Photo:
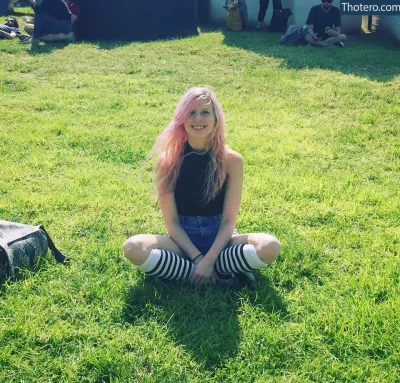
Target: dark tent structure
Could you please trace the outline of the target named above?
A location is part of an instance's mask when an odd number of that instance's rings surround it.
[[[127,41],[138,40],[149,40],[162,39],[174,37],[182,37],[197,34],[198,8],[198,0],[75,0],[81,6],[80,35],[83,40],[123,40]]]

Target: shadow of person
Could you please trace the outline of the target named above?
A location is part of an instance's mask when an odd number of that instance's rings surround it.
[[[258,275],[254,291],[247,288],[225,289],[212,286],[196,286],[174,282],[164,283],[148,278],[143,279],[138,285],[132,288],[126,298],[126,303],[123,315],[123,319],[131,324],[141,323],[148,320],[157,321],[157,325],[167,328],[169,335],[191,355],[196,362],[211,371],[224,364],[224,361],[236,355],[241,339],[241,332],[239,317],[243,306],[248,304],[260,306],[267,312],[278,312],[286,317],[286,307],[279,296],[265,277]]]
[[[54,51],[60,50],[64,49],[72,43],[62,42],[52,42],[50,43],[44,43],[46,44],[41,43],[39,46],[29,45],[29,49],[27,51],[28,54],[33,56],[38,55],[46,54],[50,54]]]

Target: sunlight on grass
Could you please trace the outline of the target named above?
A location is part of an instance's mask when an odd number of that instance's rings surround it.
[[[20,280],[4,285],[0,294],[0,381],[11,382],[310,382],[397,382],[399,374],[400,304],[400,224],[400,156],[399,133],[400,101],[400,54],[396,45],[383,44],[373,35],[352,37],[344,50],[320,50],[309,47],[285,47],[278,45],[279,35],[251,32],[203,31],[199,36],[168,41],[122,43],[102,42],[42,46],[37,54],[15,41],[0,41],[0,149],[1,163],[0,192],[0,216],[4,219],[33,224],[44,223],[61,249],[73,260],[68,267],[61,267],[49,259],[38,272],[26,272]],[[215,288],[152,284],[122,258],[122,243],[130,234],[166,232],[154,196],[152,164],[146,157],[156,137],[167,124],[179,99],[190,86],[211,85],[221,101],[226,115],[227,144],[244,155],[246,169],[243,200],[237,226],[240,232],[267,231],[282,240],[282,255],[275,264],[258,275],[256,290],[225,291]]]

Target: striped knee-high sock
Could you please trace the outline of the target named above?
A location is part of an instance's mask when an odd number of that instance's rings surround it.
[[[177,280],[181,279],[185,280],[189,280],[190,277],[194,268],[194,264],[191,262],[169,251],[160,249],[153,249],[144,263],[137,268],[148,275],[167,280]]]
[[[221,252],[216,261],[215,266],[218,275],[219,274],[244,273],[249,271],[253,271],[269,266],[266,264],[259,258],[253,245],[247,244],[241,244],[239,245],[233,246],[226,249]]]

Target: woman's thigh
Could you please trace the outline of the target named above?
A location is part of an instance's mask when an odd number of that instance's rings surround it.
[[[242,244],[251,244],[255,246],[260,244],[261,243],[265,244],[267,241],[267,243],[271,241],[276,241],[276,238],[271,235],[263,233],[249,233],[245,234],[233,234],[227,246],[228,247],[237,245]]]
[[[152,235],[153,238],[151,239],[152,247],[153,245],[152,250],[154,248],[167,250],[176,254],[182,257],[184,256],[184,253],[169,235]]]
[[[249,244],[253,245],[258,255],[263,262],[267,263],[271,263],[278,257],[280,250],[280,242],[273,236],[268,234],[262,233],[251,233],[249,234],[245,234],[233,235],[230,240],[227,247],[234,246],[241,244]]]
[[[150,253],[152,249],[162,249],[170,251],[182,257],[185,256],[183,252],[170,236],[164,235],[140,234],[132,237],[127,240],[124,245],[124,252],[125,256],[129,259],[135,264],[142,264],[147,258]]]

